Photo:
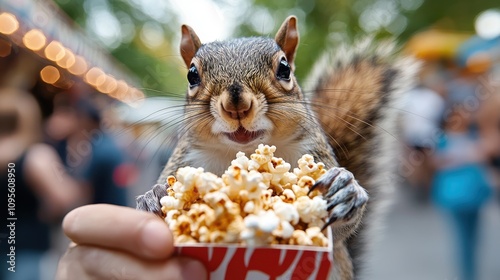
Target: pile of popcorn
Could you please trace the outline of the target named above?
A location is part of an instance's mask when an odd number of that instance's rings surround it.
[[[160,200],[166,221],[173,233],[176,243],[239,243],[252,246],[276,244],[327,246],[328,240],[320,229],[324,224],[324,220],[328,215],[326,203],[319,190],[309,191],[319,177],[326,173],[323,163],[315,163],[311,155],[303,155],[298,161],[298,166],[290,173],[291,165],[280,158],[273,157],[277,147],[260,144],[253,154],[249,158],[242,152],[237,153],[236,158],[221,177],[208,172],[204,172],[203,168],[183,167],[178,170],[176,176],[169,176],[167,180],[167,195]]]

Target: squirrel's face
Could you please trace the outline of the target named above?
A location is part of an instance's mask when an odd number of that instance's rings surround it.
[[[187,97],[186,118],[190,124],[186,124],[199,138],[201,146],[219,145],[223,147],[233,147],[242,151],[253,149],[259,142],[276,145],[288,144],[300,137],[304,120],[308,117],[302,94],[293,73],[293,60],[298,40],[295,18],[289,18],[282,26],[275,40],[261,37],[243,38],[220,42],[214,42],[202,45],[193,30],[183,25],[183,37],[181,43],[181,53],[188,68],[187,80],[189,84]]]

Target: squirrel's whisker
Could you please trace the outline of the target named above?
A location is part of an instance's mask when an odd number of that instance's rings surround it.
[[[348,157],[348,152],[345,146],[337,141],[333,135],[327,134],[326,135],[327,138],[332,140],[341,150],[344,155],[344,156]],[[304,127],[300,122],[296,121],[294,122],[301,127],[311,135],[309,136],[313,136],[313,133],[307,128],[316,125],[312,120],[307,119],[304,121],[308,124]],[[269,114],[274,114],[281,117],[286,117],[288,116],[279,111],[275,112],[273,112]],[[302,113],[303,112],[299,110],[294,108],[287,108],[289,107],[285,108],[294,112]],[[359,135],[359,133],[352,131]]]

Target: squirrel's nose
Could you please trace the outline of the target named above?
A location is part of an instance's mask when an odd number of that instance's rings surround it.
[[[232,119],[243,119],[248,116],[249,113],[252,106],[252,101],[247,94],[243,93],[243,88],[240,84],[236,82],[229,86],[225,95],[223,96],[221,106],[223,113]]]
[[[231,102],[226,102],[221,104],[222,111],[229,117],[236,120],[239,119],[244,119],[249,113],[252,106],[252,102],[248,102],[239,102],[235,104]]]

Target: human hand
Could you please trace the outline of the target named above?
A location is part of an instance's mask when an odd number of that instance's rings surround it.
[[[205,267],[198,261],[189,258],[173,256],[174,249],[173,238],[167,225],[156,216],[152,214],[125,207],[102,204],[84,206],[76,209],[67,214],[63,222],[63,230],[72,242],[65,254],[60,260],[56,279],[60,280],[69,279],[172,279],[207,279],[207,273]]]

